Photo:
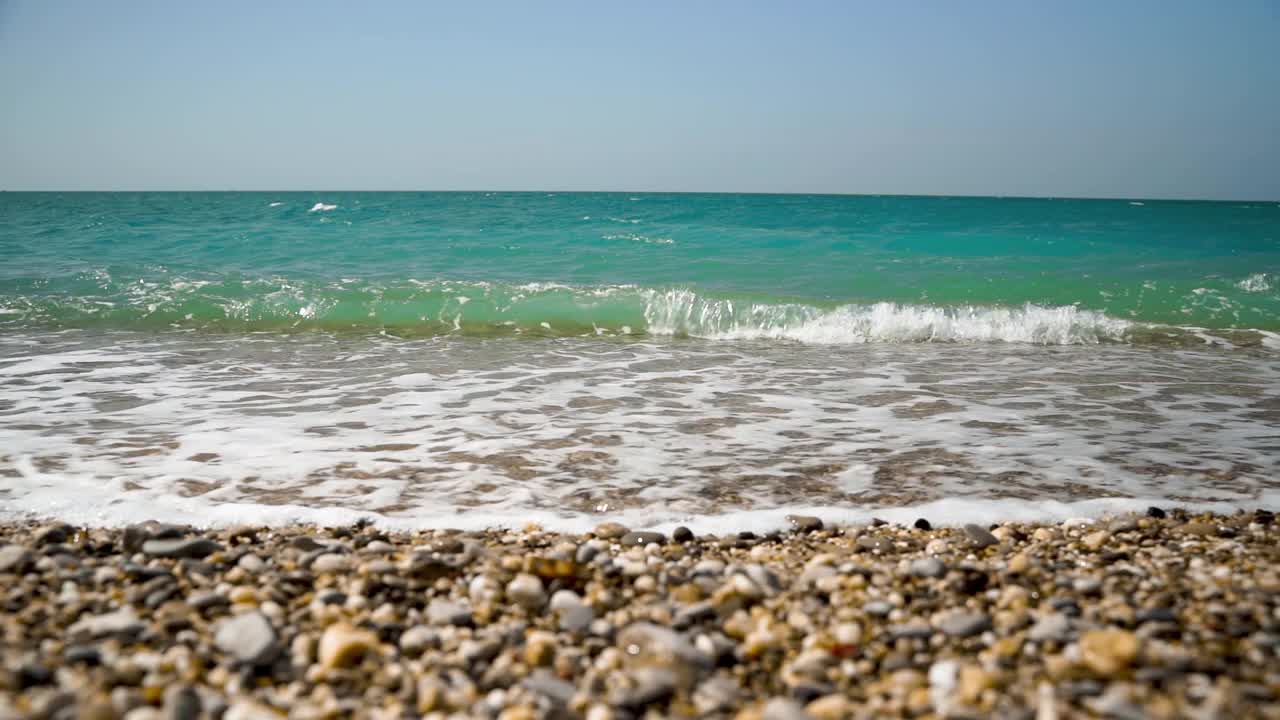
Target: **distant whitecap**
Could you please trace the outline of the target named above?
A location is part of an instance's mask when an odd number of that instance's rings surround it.
[[[318,201],[308,212],[322,212],[334,210],[338,207],[336,204],[326,204]]]

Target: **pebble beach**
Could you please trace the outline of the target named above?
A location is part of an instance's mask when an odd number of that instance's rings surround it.
[[[1062,523],[934,528],[923,518],[912,525],[829,526],[817,517],[791,517],[788,531],[710,536],[679,529],[667,535],[606,523],[581,536],[527,528],[468,532],[448,529],[390,534],[371,526],[212,529],[150,523],[119,529],[89,529],[56,523],[10,521],[0,527],[0,717],[165,720],[368,717],[373,718],[609,719],[688,717],[782,720],[861,718],[1280,718],[1280,531],[1268,511],[1206,516],[1153,508],[1146,514]]]

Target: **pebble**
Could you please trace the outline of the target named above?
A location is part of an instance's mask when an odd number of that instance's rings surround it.
[[[999,544],[999,540],[989,531],[984,527],[971,523],[963,526],[963,531],[973,545],[980,549]]]
[[[284,714],[276,711],[267,706],[251,700],[238,700],[230,705],[222,716],[222,720],[282,720]]]
[[[992,629],[992,620],[986,613],[958,612],[948,613],[939,623],[937,627],[950,637],[967,638]]]
[[[892,625],[888,626],[887,631],[890,637],[897,639],[929,639],[934,633],[934,629],[925,623],[916,621],[909,623]]]
[[[95,616],[83,617],[68,628],[69,634],[73,636],[84,634],[93,639],[112,637],[128,640],[139,634],[147,627],[137,616],[132,609],[125,608],[114,612]]]
[[[666,543],[666,537],[662,533],[645,531],[633,531],[622,535],[618,540],[619,544],[625,547],[639,546],[642,547],[652,543],[660,545]]]
[[[201,559],[223,549],[221,545],[209,539],[200,537],[188,538],[154,539],[144,542],[141,549],[143,553],[155,557]]]
[[[672,540],[677,543],[687,543],[694,540],[694,533],[688,528],[684,526],[677,526],[672,533]]]
[[[354,627],[344,622],[331,625],[321,635],[318,647],[318,659],[321,665],[328,669],[336,669],[350,666],[359,663],[363,658],[377,649],[379,645],[378,638],[371,633]]]
[[[399,640],[399,647],[404,654],[410,657],[416,657],[420,655],[427,649],[436,645],[440,641],[436,629],[424,626],[415,626],[402,633]]]
[[[73,645],[66,648],[63,652],[63,661],[68,664],[84,664],[94,666],[100,665],[102,660],[101,653],[97,647],[82,645]]]
[[[608,540],[619,538],[630,532],[628,528],[618,523],[612,522],[600,523],[595,527],[592,533],[595,537]]]
[[[1082,544],[1091,550],[1096,551],[1106,545],[1111,538],[1111,534],[1105,530],[1101,530],[1085,535],[1081,540]]]
[[[219,650],[235,659],[239,662],[254,666],[266,665],[273,661],[278,655],[281,649],[277,635],[272,624],[262,613],[254,611],[233,617],[222,622],[215,635],[215,643]]]
[[[1103,586],[1101,579],[1088,576],[1075,579],[1072,584],[1072,588],[1076,593],[1087,596],[1092,596],[1101,593]]]
[[[737,683],[731,679],[717,675],[699,684],[693,695],[694,706],[699,716],[706,716],[733,710],[739,705],[742,693]]]
[[[805,711],[816,720],[846,720],[854,715],[854,705],[844,694],[834,693],[816,699],[805,706]]]
[[[974,551],[969,532],[884,526],[740,540],[732,535],[680,546],[638,542],[619,551],[615,542],[540,530],[432,531],[391,536],[366,527],[259,530],[255,537],[150,525],[134,533],[135,549],[125,553],[120,531],[76,528],[41,536],[47,527],[0,525],[0,560],[29,552],[22,574],[1,587],[0,717],[139,718],[297,717],[481,717],[492,720],[576,717],[611,720],[646,717],[705,717],[763,720],[766,711],[821,720],[904,717],[1032,719],[1036,704],[1063,717],[1134,717],[1244,716],[1277,700],[1268,664],[1280,644],[1272,598],[1280,583],[1269,557],[1279,531],[1252,512],[1220,517],[1179,511],[1175,520],[1131,516],[1050,526],[1008,522],[990,534],[1017,551],[1004,555]],[[137,552],[146,542],[173,539],[216,542],[231,548],[214,557],[163,559]],[[1111,536],[1094,550],[1083,540],[1097,531]],[[252,642],[265,637],[278,648],[260,654]],[[248,638],[226,639],[238,623]]]
[[[808,533],[815,532],[823,529],[824,525],[822,520],[816,516],[794,515],[787,515],[785,519],[789,525],[795,532]]]
[[[345,555],[330,553],[324,553],[314,558],[311,563],[310,568],[313,572],[332,574],[341,573],[347,571],[350,565],[350,559]]]
[[[22,573],[34,565],[34,556],[27,548],[16,545],[6,545],[0,548],[0,573]]]
[[[427,617],[429,622],[434,625],[448,625],[461,626],[470,624],[472,620],[472,610],[462,604],[442,599],[433,599],[429,604],[427,610]]]
[[[559,619],[559,628],[566,632],[577,634],[586,632],[596,619],[594,610],[590,606],[576,605],[560,612]]]
[[[910,574],[917,577],[928,578],[937,578],[942,577],[946,574],[947,569],[944,563],[936,557],[924,557],[913,561],[910,565]]]
[[[711,659],[682,635],[672,630],[651,623],[639,622],[627,626],[618,633],[617,645],[628,660],[641,666],[650,664],[675,670],[686,681],[699,675],[711,668]]]
[[[514,578],[506,587],[506,594],[509,599],[530,612],[534,612],[540,610],[546,602],[547,598],[542,581],[537,577],[531,574],[521,573]]]
[[[611,704],[631,712],[636,712],[654,704],[664,703],[673,696],[677,688],[677,676],[672,670],[659,667],[640,667],[629,674],[630,686],[621,688],[612,695]]]
[[[201,699],[197,692],[191,687],[186,685],[175,685],[166,690],[163,702],[162,712],[164,720],[198,720],[202,709]]]
[[[917,529],[927,531],[932,530],[932,525],[927,519],[923,518],[919,518],[913,523],[913,527]]]
[[[1179,618],[1176,612],[1169,608],[1165,607],[1141,609],[1135,614],[1135,619],[1138,624],[1142,624],[1150,622],[1164,622],[1175,623],[1179,622]]]
[[[564,708],[570,704],[576,691],[573,685],[558,678],[550,671],[540,669],[535,671],[521,682],[523,687],[537,695],[547,698],[557,707]]]
[[[787,698],[773,698],[766,703],[761,712],[761,720],[814,720],[804,707],[794,700]]]
[[[1072,632],[1072,621],[1068,616],[1058,613],[1053,613],[1041,617],[1028,632],[1029,639],[1039,642],[1050,641],[1064,643],[1070,639]]]
[[[1137,656],[1139,649],[1139,641],[1132,633],[1118,629],[1090,630],[1082,634],[1079,640],[1080,657],[1084,665],[1099,675],[1105,677],[1112,677],[1129,667]]]
[[[893,605],[887,601],[879,600],[866,603],[863,607],[864,612],[874,617],[886,617],[893,611]]]
[[[265,570],[267,566],[265,561],[254,554],[251,553],[241,556],[236,566],[249,573],[256,574]]]

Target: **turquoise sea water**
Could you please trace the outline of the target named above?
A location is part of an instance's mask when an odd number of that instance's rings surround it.
[[[393,527],[480,526],[538,521],[567,529],[614,518],[636,527],[769,528],[794,511],[841,519],[929,517],[935,523],[1077,517],[1160,504],[1220,509],[1280,503],[1280,204],[969,198],[559,193],[2,193],[0,214],[0,518],[33,514],[108,525],[147,519],[203,523],[373,520]]]
[[[1132,338],[1134,324],[1219,329],[1280,330],[1280,204],[975,198],[573,193],[91,193],[0,194],[0,327],[190,328],[241,331],[305,328],[383,330],[405,334],[525,332],[570,335],[586,332],[780,336],[827,341],[993,339],[1063,342]],[[1014,312],[1013,318],[988,314],[993,308]]]

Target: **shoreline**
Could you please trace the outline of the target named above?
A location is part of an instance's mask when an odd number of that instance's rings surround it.
[[[1211,515],[1157,510],[1096,520],[935,528],[893,524],[828,526],[816,517],[793,517],[788,531],[755,535],[634,532],[612,522],[580,534],[527,529],[383,531],[371,525],[198,529],[151,523],[120,529],[85,529],[54,522],[0,520],[0,585],[4,586],[0,655],[0,717],[170,718],[485,717],[506,720],[561,718],[719,717],[752,720],[912,717],[1053,719],[1079,717],[1280,717],[1280,526],[1267,510]]]

